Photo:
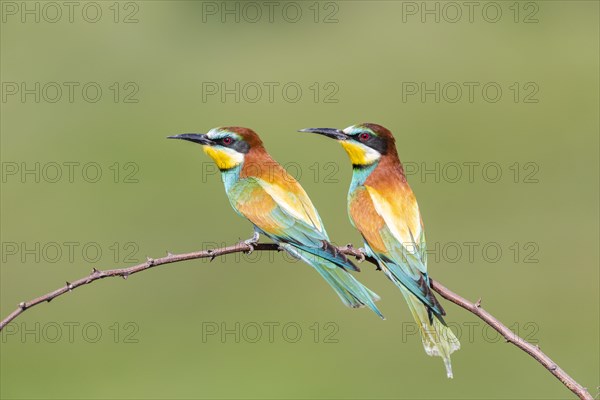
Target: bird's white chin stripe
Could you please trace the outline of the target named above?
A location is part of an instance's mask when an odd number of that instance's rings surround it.
[[[224,152],[230,157],[232,161],[238,164],[243,162],[244,160],[244,154],[241,153],[233,149],[232,149],[225,147],[218,146],[220,150]]]
[[[361,145],[365,150],[365,156],[366,163],[371,163],[377,160],[381,157],[381,154],[375,150],[367,146],[361,144]]]

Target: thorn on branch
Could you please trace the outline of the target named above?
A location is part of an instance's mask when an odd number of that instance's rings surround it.
[[[100,271],[94,267],[93,269],[92,267],[92,275],[100,274]]]
[[[153,266],[154,264],[154,262],[155,260],[149,257],[147,257],[148,266]]]
[[[174,255],[169,251],[167,249],[167,257],[171,257]]]
[[[126,280],[128,278],[129,274],[128,272],[125,272],[122,274],[122,278]]]
[[[66,284],[67,288],[69,292],[73,290],[73,287],[71,283],[67,281]]]
[[[26,307],[26,303],[24,302],[20,302],[18,306],[23,310],[24,310],[28,307]]]
[[[475,304],[473,305],[477,308],[480,308],[481,306],[482,298],[479,298]]]

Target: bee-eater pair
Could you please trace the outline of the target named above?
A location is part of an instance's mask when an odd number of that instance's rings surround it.
[[[394,137],[385,127],[367,123],[348,127],[343,130],[327,128],[308,128],[300,131],[320,134],[339,141],[348,154],[353,167],[353,175],[348,195],[348,213],[353,226],[360,232],[365,242],[366,253],[375,259],[387,277],[399,287],[420,330],[426,354],[443,357],[448,377],[452,377],[450,354],[461,346],[444,321],[445,312],[430,289],[425,248],[425,237],[423,225],[416,199],[408,184],[396,150]],[[258,135],[250,129],[238,127],[213,128],[206,134],[188,133],[169,137],[199,143],[220,169],[226,192],[233,209],[253,224],[255,233],[248,243],[257,243],[260,234],[264,234],[286,251],[310,265],[327,281],[346,305],[355,308],[366,306],[383,318],[375,303],[380,297],[361,284],[349,271],[359,270],[332,245],[317,211],[300,184],[269,156]]]

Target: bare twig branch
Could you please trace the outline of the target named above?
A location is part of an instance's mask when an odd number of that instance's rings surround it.
[[[166,257],[155,259],[148,258],[146,262],[127,268],[107,270],[101,271],[94,268],[88,276],[66,284],[62,287],[32,300],[19,303],[18,308],[0,322],[0,331],[9,323],[25,311],[43,302],[49,302],[58,297],[79,287],[107,277],[121,277],[126,279],[131,275],[157,266],[181,261],[204,258],[214,259],[216,257],[233,253],[257,251],[272,251],[279,250],[279,245],[272,243],[260,243],[252,245],[242,242],[232,246],[210,250],[174,255],[169,253]]]
[[[506,339],[506,342],[511,343],[527,353],[541,364],[566,386],[570,390],[577,395],[580,399],[593,400],[589,392],[571,377],[555,363],[552,359],[542,352],[539,346],[531,344],[516,334],[489,313],[481,307],[481,297],[476,303],[472,303],[455,293],[436,281],[431,280],[431,287],[444,298],[474,314],[494,329]]]
[[[121,277],[125,279],[130,275],[161,265],[188,260],[204,258],[214,259],[216,257],[228,254],[241,252],[250,253],[254,251],[280,251],[279,245],[272,243],[265,243],[249,244],[242,242],[232,246],[196,252],[174,255],[169,253],[166,257],[155,259],[148,258],[146,262],[138,265],[126,268],[100,271],[93,267],[90,275],[72,282],[68,282],[62,287],[32,300],[21,302],[15,310],[0,322],[0,331],[9,323],[27,310],[41,303],[50,301],[79,287],[107,277]],[[438,282],[431,279],[431,287],[444,298],[474,314],[494,329],[505,338],[507,342],[511,343],[527,353],[542,365],[570,390],[582,400],[594,400],[590,393],[572,378],[545,354],[541,350],[539,346],[533,345],[517,335],[481,307],[481,298],[474,304],[453,292]],[[377,266],[376,260],[366,255],[361,250],[354,248],[351,244],[337,249],[343,254],[353,256],[360,262],[367,261]]]

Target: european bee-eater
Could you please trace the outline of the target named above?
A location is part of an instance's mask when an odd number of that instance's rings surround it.
[[[347,153],[353,166],[353,174],[348,196],[348,214],[353,225],[360,232],[365,242],[366,253],[376,259],[381,270],[399,287],[407,302],[410,310],[420,329],[423,344],[427,355],[443,357],[448,377],[452,377],[450,354],[460,348],[460,343],[444,321],[445,312],[433,294],[429,282],[427,271],[426,247],[424,227],[416,199],[408,183],[396,149],[394,138],[390,131],[379,125],[366,123],[348,127],[343,130],[327,128],[308,128],[300,131],[320,134],[339,141]]]
[[[359,269],[331,244],[320,217],[307,194],[298,182],[267,153],[259,136],[250,129],[239,127],[212,128],[207,134],[188,133],[172,136],[168,138],[187,140],[202,145],[203,149],[214,161],[220,170],[226,193],[231,205],[236,212],[250,221],[254,226],[254,237],[245,243],[251,244],[257,242],[260,234],[264,234],[293,256],[302,260],[316,269],[319,274],[327,281],[346,305],[355,308],[367,306],[383,319],[383,316],[374,303],[379,297],[355,279],[348,271]]]

